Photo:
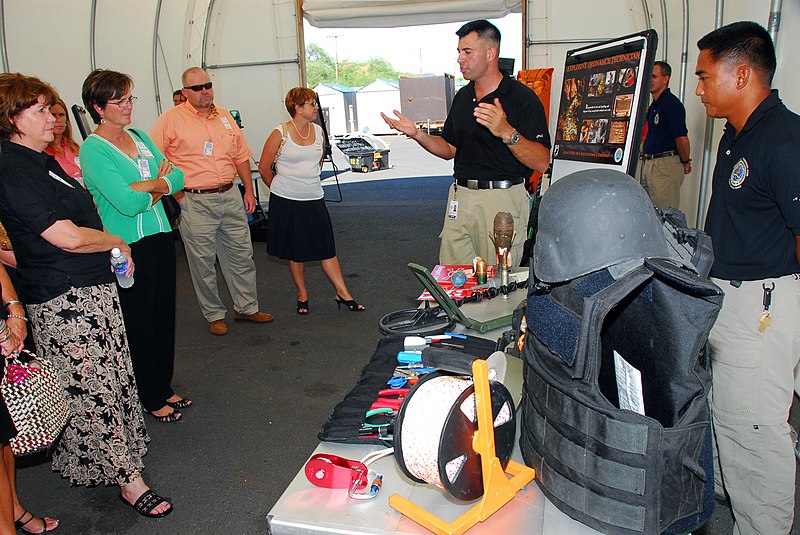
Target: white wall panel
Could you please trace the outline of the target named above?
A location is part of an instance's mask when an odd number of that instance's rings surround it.
[[[296,5],[294,0],[216,0],[211,11],[206,44],[206,63],[221,67],[209,69],[220,105],[240,110],[245,124],[244,133],[257,158],[269,129],[286,117],[282,102],[286,92],[300,82]],[[10,70],[38,76],[54,85],[68,104],[80,103],[80,88],[91,67],[90,38],[91,0],[4,0],[6,38]],[[153,67],[153,34],[159,2],[155,0],[103,0],[97,2],[95,44],[96,66],[120,71],[131,75],[135,84],[134,92],[138,97],[132,125],[148,130],[159,113]],[[185,68],[202,65],[202,42],[209,0],[164,0],[161,4],[157,50],[158,85],[162,110],[172,106],[171,92],[181,86],[180,75]],[[226,64],[253,63],[277,64],[221,68]]]

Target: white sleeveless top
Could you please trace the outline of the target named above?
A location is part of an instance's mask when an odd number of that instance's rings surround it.
[[[320,180],[320,162],[323,156],[323,135],[321,127],[315,123],[310,123],[314,126],[315,142],[308,146],[299,146],[292,139],[287,130],[286,138],[277,160],[277,174],[274,178],[269,191],[287,199],[301,201],[317,200],[324,197],[324,192]],[[275,129],[282,135],[282,128],[279,124]]]

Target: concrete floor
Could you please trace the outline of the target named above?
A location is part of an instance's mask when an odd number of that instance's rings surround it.
[[[361,314],[335,308],[333,291],[318,265],[307,266],[311,313],[303,318],[295,313],[296,294],[286,265],[267,256],[264,243],[254,243],[261,309],[275,314],[275,322],[263,326],[229,322],[230,333],[223,337],[212,337],[197,307],[181,242],[175,241],[178,254],[178,319],[174,389],[196,401],[179,423],[162,424],[146,416],[151,441],[144,477],[154,489],[173,500],[175,511],[163,520],[144,519],[118,500],[118,488],[73,488],[51,469],[45,456],[18,459],[18,485],[23,504],[35,513],[60,518],[59,534],[185,535],[230,535],[268,532],[265,517],[317,444],[317,433],[333,407],[350,390],[380,337],[377,322],[384,313],[413,306],[421,288],[405,266],[409,261],[432,267],[437,261],[439,232],[452,166],[428,155],[407,139],[391,137],[390,157],[393,169],[363,175],[349,172],[345,158],[334,148],[341,175],[344,202],[328,204],[337,238],[337,251],[351,293],[368,308]],[[709,535],[731,533],[730,510],[719,506],[704,532]],[[339,193],[326,179],[326,197],[336,199]],[[325,164],[323,176],[330,175],[330,164]],[[403,177],[429,176],[423,180]]]

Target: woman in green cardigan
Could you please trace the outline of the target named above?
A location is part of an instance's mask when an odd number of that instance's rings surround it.
[[[86,108],[98,127],[80,148],[80,156],[86,187],[92,195],[104,227],[130,244],[132,256],[136,259],[135,283],[129,288],[119,288],[119,294],[139,393],[144,409],[161,422],[175,422],[181,418],[180,410],[192,405],[190,400],[175,393],[171,386],[174,360],[176,275],[174,242],[171,227],[160,201],[163,195],[181,191],[183,187],[183,172],[172,166],[144,132],[128,128],[136,97],[130,94],[134,84],[128,75],[108,70],[94,70],[83,83],[82,97]]]

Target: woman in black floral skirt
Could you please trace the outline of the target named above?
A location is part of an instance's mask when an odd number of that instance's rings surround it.
[[[54,363],[74,414],[53,454],[53,468],[76,485],[120,485],[122,501],[148,517],[160,517],[172,512],[172,505],[145,485],[142,474],[148,441],[132,367],[114,276],[110,268],[109,251],[116,246],[130,257],[130,248],[121,238],[104,231],[90,194],[43,151],[54,138],[53,127],[55,120],[49,110],[58,96],[49,85],[35,78],[13,73],[0,75],[0,216],[12,243],[22,284],[18,289],[26,305],[38,351]],[[132,258],[127,273],[133,274]]]

